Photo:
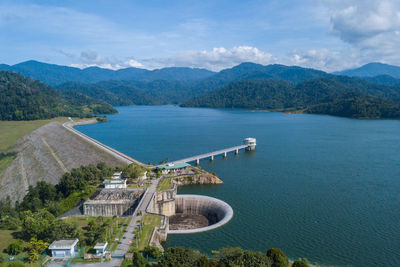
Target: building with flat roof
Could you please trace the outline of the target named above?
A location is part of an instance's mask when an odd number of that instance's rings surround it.
[[[107,216],[111,217],[115,215],[120,216],[127,216],[133,214],[144,192],[144,189],[107,189],[105,188],[101,190],[90,199],[85,201],[83,204],[83,209],[84,215],[91,216]]]
[[[105,256],[104,255],[107,250],[107,248],[108,242],[97,242],[94,247],[94,248],[96,251],[96,255],[101,255]]]
[[[105,180],[104,181],[104,187],[107,189],[114,189],[123,188],[127,188],[126,181],[125,179],[110,179],[112,180],[107,179]]]
[[[157,166],[157,169],[161,170],[164,174],[171,172],[169,171],[174,171],[174,172],[179,170],[186,169],[186,168],[191,165],[185,162],[180,162],[176,163],[172,163],[162,164]]]
[[[77,250],[77,244],[79,241],[76,237],[75,239],[71,238],[73,239],[63,239],[54,241],[49,247],[49,249],[51,252],[53,258],[62,258],[73,257],[75,254]]]

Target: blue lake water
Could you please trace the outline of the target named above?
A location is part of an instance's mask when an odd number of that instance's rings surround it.
[[[119,114],[109,116],[109,123],[80,126],[77,129],[100,141],[141,161],[156,163],[164,159],[173,160],[241,144],[243,137],[257,137],[257,149],[252,152],[240,152],[238,156],[228,153],[228,158],[216,157],[213,162],[206,160],[201,161],[201,167],[217,174],[225,183],[221,185],[196,185],[179,188],[179,193],[203,194],[219,198],[230,204],[234,211],[234,217],[228,224],[213,231],[190,235],[169,235],[165,246],[175,246],[180,245],[199,249],[207,253],[220,247],[237,246],[247,249],[264,251],[272,247],[281,248],[291,258],[305,257],[311,261],[323,264],[362,266],[400,266],[400,121],[386,120],[357,120],[327,116],[260,112],[237,110],[182,108],[171,106],[137,106],[133,107],[118,107]]]

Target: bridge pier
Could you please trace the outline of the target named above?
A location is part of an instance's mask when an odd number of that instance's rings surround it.
[[[211,155],[210,157],[210,161],[213,161],[214,159],[214,155]]]
[[[223,157],[226,158],[227,158],[227,152],[224,152]]]
[[[199,165],[200,161],[199,159],[196,159],[196,165]]]
[[[235,155],[238,155],[239,151],[239,149],[236,149],[235,151]]]

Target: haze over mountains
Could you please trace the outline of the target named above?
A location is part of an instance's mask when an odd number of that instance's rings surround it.
[[[292,66],[276,65],[263,65],[251,63],[244,63],[217,73],[203,69],[185,68],[167,68],[149,71],[144,69],[134,68],[121,69],[116,71],[94,67],[82,69],[43,63],[35,61],[29,61],[11,66],[2,64],[0,69],[16,72],[51,85],[65,96],[67,92],[75,92],[114,106],[127,105],[181,104],[183,106],[263,109],[337,115],[338,116],[365,118],[400,118],[400,67],[377,63],[371,63],[359,68],[331,74],[318,70]]]

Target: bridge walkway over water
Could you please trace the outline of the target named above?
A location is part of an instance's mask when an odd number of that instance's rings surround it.
[[[215,155],[216,156],[221,154],[225,157],[227,157],[227,153],[232,152],[234,151],[237,155],[240,149],[248,149],[250,146],[247,144],[243,144],[245,145],[241,145],[232,147],[225,149],[220,150],[212,152],[194,156],[187,158],[182,159],[170,162],[170,163],[175,164],[180,162],[184,162],[186,163],[195,161],[197,165],[198,164],[201,159],[207,158],[210,158],[210,160],[213,160]]]

